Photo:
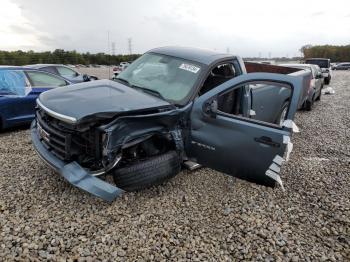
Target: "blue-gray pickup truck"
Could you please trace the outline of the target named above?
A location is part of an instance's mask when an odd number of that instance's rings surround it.
[[[158,184],[178,174],[182,167],[194,168],[200,166],[205,166],[242,179],[273,187],[280,179],[279,172],[292,130],[292,121],[297,109],[302,107],[308,96],[311,73],[300,69],[244,62],[240,57],[201,49],[178,47],[162,47],[147,52],[134,62],[114,80],[100,80],[73,85],[69,88],[58,88],[41,94],[37,101],[36,119],[31,125],[31,134],[34,146],[40,157],[73,185],[103,199],[110,201],[124,192],[137,190]],[[113,176],[115,185],[104,180],[107,175]]]

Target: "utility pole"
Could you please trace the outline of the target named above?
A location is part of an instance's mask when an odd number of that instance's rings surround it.
[[[228,46],[226,49],[226,53],[229,54],[230,52],[230,48]]]
[[[110,32],[108,29],[107,35],[107,39],[108,53],[109,57],[108,58],[108,65],[109,63],[108,68],[108,79],[110,79],[110,54],[111,56],[110,51]]]
[[[131,56],[132,52],[132,38],[128,38],[128,47],[129,53]]]
[[[112,54],[114,57],[116,49],[116,45],[115,42],[113,42],[111,43],[112,47]]]

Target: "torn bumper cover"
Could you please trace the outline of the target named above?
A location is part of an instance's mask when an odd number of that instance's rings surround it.
[[[111,202],[117,197],[121,195],[125,191],[100,179],[91,175],[88,171],[83,168],[76,162],[66,163],[61,160],[55,156],[47,149],[43,145],[40,140],[37,129],[36,121],[34,120],[31,126],[31,136],[34,147],[40,157],[50,166],[65,178],[68,182],[77,187],[90,193],[107,201]]]

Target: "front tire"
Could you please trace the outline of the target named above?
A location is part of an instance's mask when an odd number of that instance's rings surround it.
[[[129,191],[135,191],[147,188],[156,185],[160,184],[165,181],[173,177],[180,172],[181,166],[180,159],[176,151],[169,151],[169,152],[156,156],[151,157],[141,161],[115,170],[113,174],[114,181],[116,185],[124,190]]]
[[[314,101],[314,95],[311,100],[312,101],[307,100],[305,103],[305,108],[307,111],[311,111],[313,107]]]

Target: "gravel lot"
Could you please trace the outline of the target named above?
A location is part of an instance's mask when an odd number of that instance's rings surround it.
[[[299,112],[295,120],[302,132],[293,136],[294,147],[290,161],[285,165],[281,176],[284,182],[285,192],[278,188],[272,189],[235,179],[209,169],[201,169],[191,173],[185,171],[164,185],[135,193],[129,193],[109,204],[71,186],[46,166],[37,156],[32,148],[28,130],[12,130],[0,134],[0,260],[69,260],[88,261],[97,260],[171,260],[263,260],[350,261],[350,255],[350,96],[350,72],[335,72],[331,85],[336,91],[335,95],[325,95],[312,112]]]

